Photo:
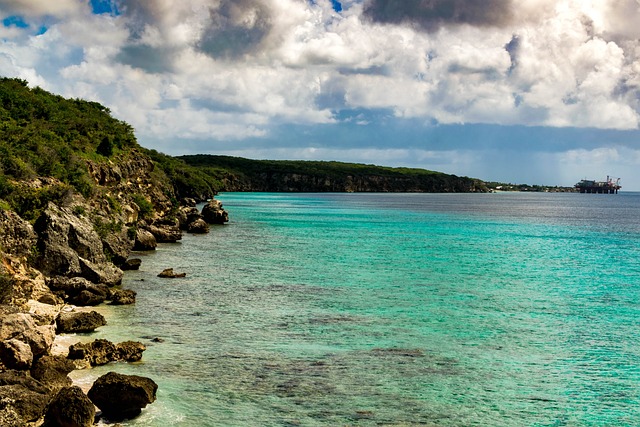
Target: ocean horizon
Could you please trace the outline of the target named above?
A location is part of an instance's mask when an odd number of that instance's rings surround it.
[[[125,426],[507,426],[640,426],[640,193],[622,192],[617,195],[561,193],[431,194],[309,193],[224,193],[217,196],[230,214],[230,224],[213,227],[208,235],[185,235],[179,244],[160,244],[157,251],[132,254],[143,260],[140,271],[126,272],[123,286],[139,293],[134,306],[96,308],[107,317],[108,325],[93,333],[66,338],[87,341],[102,337],[112,341],[139,340],[149,347],[138,364],[119,363],[72,373],[76,383],[87,384],[108,371],[147,376],[159,383],[158,400]],[[183,279],[159,279],[156,274],[168,267],[188,275]]]

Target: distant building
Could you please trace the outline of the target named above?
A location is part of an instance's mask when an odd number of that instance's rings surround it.
[[[580,193],[586,193],[609,194],[617,194],[619,189],[622,187],[619,184],[621,178],[614,179],[607,176],[607,180],[605,181],[582,180],[575,185],[575,188],[579,190]]]

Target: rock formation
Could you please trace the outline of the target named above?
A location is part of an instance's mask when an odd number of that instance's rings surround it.
[[[87,395],[97,407],[102,410],[104,416],[110,420],[115,422],[133,418],[139,415],[142,408],[155,401],[156,397],[157,385],[153,380],[145,377],[119,374],[114,372],[109,372],[96,380]]]
[[[58,392],[49,405],[45,418],[45,426],[55,427],[90,427],[94,425],[95,415],[95,408],[92,402],[83,392],[79,387],[74,386],[62,389]]]
[[[223,224],[229,221],[228,214],[222,207],[222,203],[218,200],[212,199],[203,207],[202,212],[203,219],[208,223],[213,224]]]

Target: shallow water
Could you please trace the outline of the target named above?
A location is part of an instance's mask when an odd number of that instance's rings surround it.
[[[598,195],[566,194],[225,194],[219,196],[233,220],[203,236],[185,235],[182,243],[161,245],[157,252],[140,254],[143,270],[126,274],[125,286],[139,292],[135,307],[101,307],[110,325],[80,339],[140,340],[149,346],[140,364],[119,364],[73,373],[84,385],[109,370],[152,377],[159,383],[158,400],[127,426],[605,426],[640,425],[640,194]],[[155,275],[167,266],[188,274],[184,279],[159,279]]]

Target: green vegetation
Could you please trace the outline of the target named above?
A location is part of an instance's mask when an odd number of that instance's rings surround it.
[[[166,175],[172,184],[177,198],[190,197],[200,200],[211,198],[222,185],[215,175],[210,175],[199,168],[191,166],[179,158],[169,156],[154,150],[143,150]]]
[[[133,199],[134,203],[138,206],[139,210],[139,217],[143,219],[149,219],[152,215],[154,210],[152,203],[147,200],[144,196],[138,194],[134,194]]]
[[[220,183],[218,188],[222,191],[381,191],[467,192],[472,191],[486,191],[484,184],[478,180],[421,169],[384,167],[380,166],[329,161],[289,161],[253,160],[235,157],[207,155],[193,155],[177,157],[188,164],[201,170]]]
[[[573,187],[551,186],[538,185],[518,184],[495,182],[486,182],[486,186],[492,191],[519,192],[576,192],[576,189]]]
[[[93,186],[88,174],[85,160],[105,161],[112,154],[138,146],[131,126],[112,117],[107,108],[95,102],[73,99],[66,99],[38,88],[30,89],[25,80],[0,78],[0,198],[7,193],[6,184],[7,178],[15,180],[27,180],[40,176],[53,177],[73,187],[83,195],[90,196]]]

